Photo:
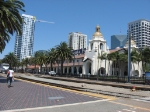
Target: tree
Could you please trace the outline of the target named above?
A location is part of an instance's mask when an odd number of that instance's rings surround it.
[[[48,55],[47,60],[50,62],[51,72],[53,67],[52,65],[55,63],[55,48],[51,48],[48,52]]]
[[[42,73],[42,67],[44,63],[45,65],[46,60],[46,56],[44,52],[39,52],[38,51],[37,62],[40,66],[40,73]]]
[[[20,36],[22,33],[21,29],[22,25],[23,22],[21,17],[19,13],[19,11],[24,11],[26,10],[23,10],[24,4],[24,3],[18,0],[0,0],[0,51],[1,53],[4,49],[6,45],[6,43],[8,43],[10,39],[10,35],[13,35],[14,33],[15,32],[19,34]]]
[[[17,59],[13,52],[10,52],[9,54],[4,57],[3,62],[8,63],[10,68],[14,67],[13,66],[17,61]]]
[[[106,60],[107,56],[107,54],[105,53],[100,56],[100,54],[98,54],[98,59],[102,60]],[[100,75],[101,73],[101,61],[100,63]],[[106,73],[106,67],[105,69],[105,75]],[[98,66],[99,66],[99,65],[98,64]],[[106,66],[106,65],[105,64],[105,66]]]
[[[142,50],[142,64],[144,72],[149,71],[149,68],[147,64],[149,64],[150,62],[150,57],[149,59],[150,53],[150,48],[146,47]]]
[[[65,42],[61,42],[59,46],[58,44],[56,47],[55,56],[54,55],[55,58],[60,60],[61,64],[61,76],[63,73],[63,64],[66,58],[67,59],[72,60],[73,55],[72,50],[72,48],[68,47],[67,43]]]
[[[29,58],[25,58],[23,61],[23,63],[24,63],[26,67],[25,72],[27,68],[27,66],[29,63]]]

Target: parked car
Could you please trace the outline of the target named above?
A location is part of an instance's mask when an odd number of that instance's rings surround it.
[[[49,75],[56,76],[56,72],[55,71],[51,71],[50,70]]]

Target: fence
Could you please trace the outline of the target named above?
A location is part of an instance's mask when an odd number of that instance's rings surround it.
[[[66,74],[68,75],[65,74],[63,75],[62,74],[62,78],[63,76],[68,77],[71,77],[85,79],[93,80],[106,81],[114,82],[123,83],[128,83],[128,76],[103,76],[89,75],[83,75],[85,74],[80,75]],[[130,83],[139,84],[150,84],[150,77],[144,77],[130,76]]]

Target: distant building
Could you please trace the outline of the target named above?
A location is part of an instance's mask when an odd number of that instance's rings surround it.
[[[45,50],[39,50],[35,52],[43,53],[47,53],[47,51]]]
[[[68,43],[69,47],[72,47],[74,49],[72,50],[77,50],[86,48],[87,46],[87,35],[83,34],[79,32],[73,33],[75,32],[70,32],[72,33],[69,33],[68,39]]]
[[[111,49],[115,49],[117,47],[121,47],[125,46],[127,39],[127,35],[112,35],[111,38]]]
[[[34,31],[36,18],[34,16],[22,14],[22,18],[24,22],[22,26],[22,35],[18,35],[17,33],[16,37],[15,44],[14,52],[17,57],[17,58],[20,62],[22,59],[33,55],[33,51],[34,35]]]
[[[142,19],[128,23],[128,28],[127,36],[128,38],[130,32],[132,35],[132,40],[134,40],[136,44],[137,47],[142,48],[146,46],[150,47],[150,22],[149,20]]]

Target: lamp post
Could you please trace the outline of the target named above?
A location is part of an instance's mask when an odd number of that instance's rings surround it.
[[[130,72],[131,60],[131,51],[130,53],[131,45],[131,40],[132,34],[130,32],[128,43],[128,84],[130,81]]]
[[[119,56],[117,52],[117,77],[118,75],[118,67],[119,69],[118,62]]]
[[[73,52],[74,59],[73,60],[73,78],[74,76],[74,70],[75,66],[74,68],[75,58],[75,53]]]

